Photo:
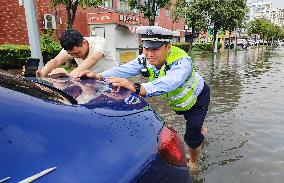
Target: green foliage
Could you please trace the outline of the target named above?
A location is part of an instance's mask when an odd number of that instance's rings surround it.
[[[194,0],[189,3],[188,1],[184,0],[178,0],[180,1],[176,1],[173,8],[173,17],[175,21],[180,20],[180,18],[183,18],[185,20],[185,24],[189,27],[192,28],[192,33],[190,38],[190,42],[192,45],[193,41],[193,34],[194,36],[195,32],[199,32],[207,29],[207,18],[205,9],[203,8],[201,4],[202,0]]]
[[[193,48],[193,50],[208,51],[212,51],[212,50],[214,46],[212,43],[205,43],[203,44],[195,44]],[[222,46],[222,44],[220,43],[218,43],[217,47],[218,51]]]
[[[212,51],[213,47],[213,44],[211,43],[206,43],[202,44],[196,44],[192,47],[192,51]],[[182,49],[188,53],[190,48],[190,43],[184,42],[178,42],[176,43],[172,43],[171,45],[178,47]],[[221,42],[220,44],[219,42],[217,46],[218,50],[222,47],[222,46]]]
[[[155,23],[155,18],[157,15],[157,10],[165,7],[166,8],[170,7],[170,0],[150,0],[141,2],[138,0],[128,0],[128,4],[132,10],[135,9],[139,9],[143,13],[144,17],[148,19],[149,23],[149,25],[153,26]]]
[[[188,53],[190,49],[190,43],[182,42],[177,42],[175,43],[170,44],[174,46],[175,46],[183,50]]]
[[[41,44],[41,48],[43,57],[44,64],[45,63],[56,56],[60,51],[62,49],[59,43],[57,43],[54,39],[53,34],[52,32],[48,32],[45,34],[41,35],[40,40]]]
[[[251,35],[256,35],[256,34],[260,35],[261,39],[273,40],[278,39],[283,39],[284,35],[284,33],[283,35],[284,30],[283,28],[278,26],[263,18],[261,19],[256,19],[252,21],[248,24],[248,34]]]
[[[26,60],[31,54],[29,46],[25,45],[19,45],[3,44],[5,45],[0,45],[0,68],[4,69],[13,68],[20,68],[24,65]],[[43,34],[41,37],[41,47],[43,58],[44,63],[45,63],[56,56],[60,51],[61,47],[54,39],[51,32],[46,33],[48,34]]]
[[[104,2],[104,0],[51,0],[53,7],[56,7],[58,5],[64,5],[67,12],[67,28],[70,29],[72,28],[76,15],[76,13],[78,6],[80,6],[85,9],[85,8],[90,7],[96,7]]]
[[[261,19],[256,19],[252,21],[249,23],[248,32],[249,35],[255,34],[259,34],[261,37],[262,39],[266,33],[268,27],[270,23],[269,21],[263,18]]]
[[[18,68],[22,67],[25,63],[25,61],[29,56],[30,58],[30,50],[28,46],[26,45],[16,45],[6,44],[4,45],[0,45],[0,68],[3,69],[14,68]]]
[[[246,0],[215,0],[202,0],[201,5],[202,8],[206,11],[208,16],[210,19],[209,23],[213,27],[214,43],[217,38],[217,32],[221,30],[227,30],[231,31],[238,27],[242,27],[242,23],[248,10],[246,3]]]

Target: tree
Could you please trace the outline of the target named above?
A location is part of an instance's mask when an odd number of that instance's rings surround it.
[[[264,40],[266,33],[267,35],[268,27],[270,23],[269,21],[263,18],[259,18],[261,19],[256,19],[250,22],[248,28],[248,34],[250,35],[255,34],[255,42],[256,40],[256,36],[257,34],[261,36],[259,37]]]
[[[152,27],[155,23],[155,19],[157,15],[157,10],[163,8],[168,8],[170,5],[170,0],[143,0],[142,2],[139,0],[128,0],[128,3],[131,9],[137,9],[141,10],[141,11],[146,19],[148,19],[150,27],[151,25]]]
[[[207,19],[206,13],[200,4],[202,0],[194,0],[190,2],[189,2],[186,0],[178,0],[174,5],[173,11],[174,15],[174,20],[180,20],[181,16],[185,21],[185,24],[192,29],[192,33],[190,37],[190,41],[189,41],[191,46],[189,47],[192,47],[193,41],[193,37],[195,34],[195,32],[199,33],[200,31],[208,29],[207,28]]]
[[[247,9],[246,0],[203,0],[202,3],[202,7],[205,8],[210,19],[210,22],[213,27],[214,47],[214,51],[218,50],[215,47],[217,46],[216,41],[217,43],[217,32],[222,29],[224,30],[231,29],[236,26],[241,22],[244,20]]]
[[[60,4],[65,5],[66,10],[67,14],[67,29],[71,29],[73,26],[74,21],[76,16],[76,12],[79,5],[80,6],[85,9],[85,8],[90,7],[96,7],[101,4],[102,4],[103,0],[53,0],[51,1],[53,6],[54,7],[55,7]]]
[[[245,1],[241,1],[229,0],[227,3],[228,12],[225,14],[224,21],[222,28],[223,30],[227,30],[230,32],[229,36],[233,30],[236,34],[237,28],[241,28],[245,27],[243,23],[244,18],[246,14],[248,11]],[[237,45],[237,39],[235,39],[235,45]],[[231,43],[229,38],[229,40],[229,46]],[[230,46],[229,47],[230,49]]]

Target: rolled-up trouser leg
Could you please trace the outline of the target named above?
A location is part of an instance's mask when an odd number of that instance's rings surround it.
[[[204,139],[204,137],[201,133],[201,129],[205,118],[207,113],[210,100],[210,90],[209,86],[205,83],[203,88],[200,94],[197,98],[197,102],[188,110],[183,112],[184,117],[186,120],[186,132],[184,136],[184,139],[186,143],[189,147],[194,149],[201,145]]]

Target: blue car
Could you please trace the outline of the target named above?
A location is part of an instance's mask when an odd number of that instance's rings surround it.
[[[23,78],[19,76],[13,76],[0,70],[0,111],[1,115],[0,122],[0,182],[57,182],[62,183],[69,182],[99,183],[126,182],[185,183],[192,181],[186,161],[183,144],[179,137],[173,129],[164,125],[162,121],[155,113],[144,99],[128,90],[121,88],[114,88],[105,82],[88,79],[78,81],[68,78]]]

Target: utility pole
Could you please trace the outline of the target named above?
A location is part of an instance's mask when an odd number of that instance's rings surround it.
[[[235,34],[234,47],[235,52],[237,49],[237,28],[235,28]]]
[[[218,34],[217,32],[216,37],[214,44],[214,53],[217,53],[218,51]]]
[[[40,61],[39,66],[40,68],[43,67],[43,61],[41,49],[40,44],[39,33],[38,29],[36,16],[35,9],[34,0],[19,0],[20,6],[22,2],[24,5],[26,21],[28,33],[29,43],[31,51],[31,58],[39,59]]]

